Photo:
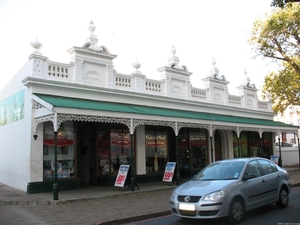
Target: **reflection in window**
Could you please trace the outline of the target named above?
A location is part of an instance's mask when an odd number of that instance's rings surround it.
[[[179,148],[180,164],[180,168],[184,170],[187,169],[191,169],[202,168],[206,166],[206,157],[207,143],[207,139],[206,130],[204,129],[192,129],[185,128],[181,129],[178,137],[179,141]]]
[[[130,151],[131,149],[131,143],[129,130],[127,128],[125,129],[111,129],[110,136],[110,149],[111,165],[112,165],[111,169],[113,169],[112,173],[117,174],[119,169],[119,166],[123,164],[129,164],[129,158],[131,155]]]
[[[146,158],[146,165],[147,173],[152,172],[154,172],[163,171],[167,162],[168,158],[167,149],[167,133],[165,129],[161,130],[157,128],[150,127],[146,127],[145,136]]]
[[[57,138],[57,170],[58,178],[67,178],[75,176],[74,165],[74,146],[75,140],[74,123],[70,121],[67,122],[64,122],[61,126],[58,131]],[[54,167],[54,131],[52,122],[44,122],[44,145],[43,156],[44,160],[43,165],[43,169],[44,179],[52,179],[54,174],[53,175]]]

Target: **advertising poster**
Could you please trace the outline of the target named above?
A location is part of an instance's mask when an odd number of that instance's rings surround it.
[[[277,156],[273,156],[275,155],[271,156],[271,161],[272,161],[276,164],[278,165],[279,157]]]
[[[120,165],[120,166],[117,176],[114,186],[120,187],[124,187],[124,186],[126,179],[129,169],[130,165]]]
[[[0,126],[19,120],[23,119],[24,117],[24,110],[25,94],[24,90],[21,91],[7,98],[2,101],[0,101]]]
[[[163,181],[168,182],[172,182],[172,181],[174,174],[176,163],[177,162],[167,162],[163,178]]]

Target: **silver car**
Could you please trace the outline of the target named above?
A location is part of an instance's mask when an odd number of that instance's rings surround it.
[[[264,158],[237,158],[235,159],[221,160],[210,164],[203,169],[191,180],[181,185],[175,189],[170,199],[171,209],[172,214],[184,218],[206,219],[213,218],[227,217],[230,223],[239,223],[242,221],[246,211],[271,203],[276,203],[281,208],[287,207],[289,202],[289,194],[291,190],[291,182],[288,173],[271,161]]]

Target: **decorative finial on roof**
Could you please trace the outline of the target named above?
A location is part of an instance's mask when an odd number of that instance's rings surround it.
[[[171,51],[172,55],[175,56],[176,52],[176,50],[173,44]]]
[[[216,62],[215,58],[213,58],[211,63],[212,65],[211,69],[210,67],[208,78],[209,77],[220,80],[227,81],[224,75],[219,75],[219,70],[216,66]]]
[[[172,55],[168,60],[168,61],[167,67],[174,69],[183,71],[188,72],[188,69],[183,64],[183,66],[178,63],[180,62],[178,57],[176,55],[175,57],[176,51],[176,50],[173,44],[171,51]]]
[[[103,52],[103,48],[102,47],[97,45],[98,41],[98,40],[97,36],[92,33],[95,31],[96,27],[94,25],[93,21],[91,20],[88,28],[91,33],[90,32],[90,36],[86,41],[85,45],[83,47],[85,48],[86,46],[88,50],[94,52],[99,53]]]
[[[30,43],[33,48],[37,51],[42,47],[42,44],[39,42],[37,36],[35,41]]]
[[[88,28],[92,34],[94,32],[96,28],[94,25],[93,21],[91,20]]]
[[[255,84],[251,84],[251,80],[250,79],[247,75],[247,69],[246,71],[245,67],[243,72],[244,78],[242,79],[242,83],[241,85],[252,88],[255,88]]]
[[[142,66],[140,64],[137,60],[136,58],[135,62],[132,63],[132,67],[136,69],[135,70],[133,73],[141,73],[138,69]]]

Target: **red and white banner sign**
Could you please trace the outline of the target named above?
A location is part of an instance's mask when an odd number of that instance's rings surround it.
[[[124,186],[126,179],[129,169],[130,165],[120,165],[120,166],[117,177],[115,181],[114,187],[115,186],[120,187],[124,187]]]
[[[167,162],[163,178],[163,181],[169,182],[173,182],[172,181],[174,174],[176,163],[177,162]]]

